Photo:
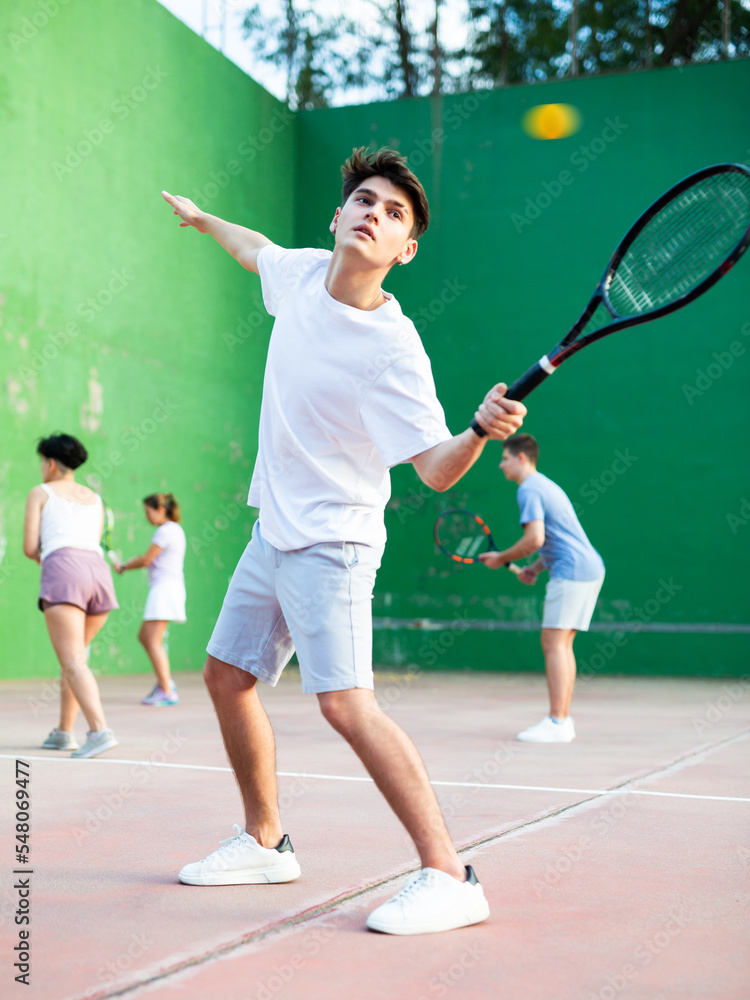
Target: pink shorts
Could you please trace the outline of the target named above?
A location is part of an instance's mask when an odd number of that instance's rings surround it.
[[[42,600],[54,604],[66,603],[79,607],[88,615],[98,615],[118,608],[110,568],[99,552],[72,548],[61,548],[52,552],[42,561],[41,582],[38,606],[43,611]]]

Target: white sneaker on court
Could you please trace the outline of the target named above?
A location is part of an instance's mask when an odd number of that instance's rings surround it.
[[[517,734],[517,739],[521,741],[543,743],[567,743],[575,739],[576,734],[573,719],[569,716],[560,722],[556,722],[549,716],[540,722],[524,730]]]
[[[286,834],[277,847],[270,849],[263,847],[241,827],[234,824],[235,835],[219,843],[220,847],[201,861],[185,865],[178,874],[179,881],[191,885],[208,885],[212,886],[241,884],[282,883],[295,880],[301,873],[290,839]]]
[[[398,894],[373,911],[368,917],[366,925],[369,929],[391,934],[405,935],[440,932],[481,922],[489,916],[489,907],[480,884],[471,866],[466,866],[467,880],[460,882],[445,872],[431,868],[423,868],[406,882]]]

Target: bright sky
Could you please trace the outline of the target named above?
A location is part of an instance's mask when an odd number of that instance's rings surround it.
[[[284,72],[254,58],[249,40],[244,39],[241,27],[245,10],[252,6],[254,0],[158,0],[163,5],[197,33],[202,35],[236,64],[280,99],[284,99],[286,94],[286,80]],[[316,0],[316,7],[327,13],[343,13],[360,26],[363,35],[376,35],[380,33],[378,8],[374,0]],[[466,7],[465,0],[445,0],[441,9],[441,34],[443,41],[454,47],[463,43],[466,33],[464,22]],[[414,19],[413,29],[422,29],[434,18],[435,0],[413,0],[409,5],[409,13]],[[259,0],[263,12],[278,14],[283,8],[282,0]],[[225,40],[222,47],[222,12],[225,22]],[[341,99],[333,103],[344,103]]]

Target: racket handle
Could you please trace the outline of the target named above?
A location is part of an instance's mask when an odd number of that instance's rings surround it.
[[[517,575],[518,575],[522,572],[522,568],[513,562],[504,564],[507,569]]]
[[[509,386],[504,398],[521,401],[529,394],[555,370],[546,355],[543,359],[533,365],[519,378]],[[473,419],[471,423],[471,429],[480,437],[486,437],[486,431]]]

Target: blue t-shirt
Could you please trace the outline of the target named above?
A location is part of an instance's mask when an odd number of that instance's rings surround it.
[[[520,521],[522,525],[534,520],[544,521],[545,541],[540,550],[540,555],[551,578],[560,578],[580,582],[598,580],[604,576],[605,570],[601,557],[591,544],[581,526],[570,500],[561,488],[541,473],[533,472],[518,487],[517,496],[520,512]]]

